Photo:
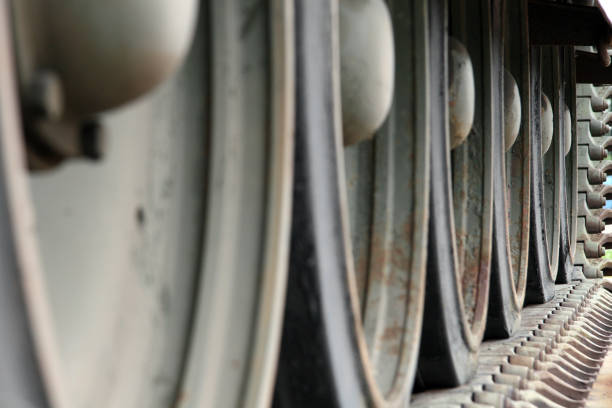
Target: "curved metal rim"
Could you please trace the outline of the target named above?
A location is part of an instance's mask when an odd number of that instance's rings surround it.
[[[552,63],[551,67],[542,66],[554,70],[552,103],[554,112],[554,127],[553,140],[548,152],[541,158],[544,171],[546,167],[545,157],[553,160],[553,166],[552,170],[554,174],[553,198],[554,202],[549,206],[545,205],[544,208],[545,213],[553,209],[552,220],[554,224],[551,231],[551,227],[548,223],[548,217],[544,215],[544,224],[547,231],[551,232],[552,242],[547,242],[549,261],[550,266],[549,271],[550,277],[554,282],[557,276],[559,265],[560,237],[561,233],[560,226],[560,214],[562,186],[560,185],[566,181],[561,179],[561,166],[564,162],[563,159],[564,155],[562,139],[560,136],[560,111],[560,79],[559,54],[557,49],[551,50]]]
[[[0,28],[3,32],[0,36],[0,52],[3,56],[3,62],[0,66],[0,133],[2,145],[0,150],[4,176],[2,181],[5,185],[11,224],[13,244],[24,297],[25,308],[34,348],[31,352],[39,366],[39,375],[45,391],[45,398],[51,406],[66,407],[69,401],[62,375],[58,347],[52,321],[39,251],[34,233],[35,229],[34,214],[31,195],[28,187],[26,167],[24,160],[25,154],[22,143],[17,84],[10,29],[11,25],[8,0],[0,0]]]
[[[569,98],[569,108],[572,115],[571,131],[572,133],[572,144],[570,152],[572,165],[571,172],[566,172],[571,178],[570,196],[569,215],[570,258],[572,262],[575,258],[577,237],[577,209],[578,187],[578,145],[576,123],[576,96],[575,87],[570,86]],[[569,61],[570,81],[574,84],[576,74],[575,63]],[[569,55],[573,55],[573,47],[568,50]]]
[[[249,200],[236,200],[235,189],[250,183],[249,174],[236,172],[238,156],[250,154],[242,138],[250,138],[255,130],[246,128],[247,118],[243,121],[236,119],[236,112],[247,114],[246,104],[234,90],[248,80],[248,72],[241,69],[247,45],[241,35],[241,10],[239,2],[212,3],[210,20],[215,26],[213,40],[213,60],[217,60],[213,96],[213,131],[220,137],[214,138],[210,179],[217,189],[209,200],[206,233],[204,252],[203,275],[198,292],[200,296],[195,310],[194,325],[181,392],[185,397],[177,402],[182,406],[217,405],[224,394],[246,406],[265,406],[271,403],[279,348],[285,295],[293,173],[294,79],[293,2],[286,0],[271,0],[268,5],[268,20],[270,60],[268,91],[271,99],[268,126],[269,138],[267,143],[270,153],[265,183],[266,187],[264,203],[261,250],[239,246],[239,240],[234,239],[241,234],[242,225],[237,222],[243,204],[249,206]],[[230,309],[226,302],[233,302],[232,282],[237,282],[243,273],[260,276],[254,288],[255,310],[246,304],[231,311],[238,320],[219,312]],[[259,260],[246,271],[231,259],[248,251],[261,252]],[[228,346],[237,335],[247,339],[246,348],[233,350]],[[242,362],[243,370],[239,375],[226,368],[235,359]],[[208,347],[221,347],[225,352],[213,361]],[[230,245],[224,250],[218,250],[217,243],[222,241]],[[253,313],[253,321],[243,319],[245,314]]]
[[[428,32],[430,47],[430,87],[439,91],[430,93],[430,105],[433,113],[430,122],[431,139],[430,216],[427,275],[427,292],[425,306],[426,316],[435,316],[435,318],[425,318],[423,325],[423,338],[428,340],[421,342],[417,382],[417,387],[450,386],[461,384],[468,380],[473,373],[477,357],[478,346],[484,333],[484,323],[482,333],[473,334],[464,311],[455,237],[454,214],[451,169],[447,89],[448,78],[447,31],[433,28],[446,27],[448,9],[446,0],[429,1],[429,28]]]
[[[560,283],[567,283],[572,281],[574,276],[574,258],[576,242],[577,215],[576,217],[577,203],[577,161],[573,159],[577,156],[577,148],[576,135],[573,123],[567,123],[565,114],[566,108],[570,112],[572,118],[576,116],[575,101],[576,96],[573,85],[575,78],[572,48],[565,47],[561,50],[560,57],[563,63],[561,67],[561,94],[559,112],[564,114],[559,120],[560,133],[565,134],[569,126],[571,134],[570,151],[562,156],[561,172],[562,178],[561,216],[560,229],[561,229],[559,270],[556,281]],[[565,136],[560,142],[565,153]]]
[[[525,303],[543,303],[551,299],[554,295],[554,283],[550,275],[550,263],[543,211],[544,190],[543,171],[541,156],[540,114],[541,108],[540,98],[541,86],[540,68],[541,64],[541,54],[539,48],[530,48],[530,71],[529,82],[530,96],[529,107],[532,124],[531,129],[531,170],[530,195],[531,199],[530,214],[530,236],[529,263]]]
[[[245,403],[255,406],[269,405],[273,387],[284,302],[291,194],[293,147],[293,42],[292,1],[274,0],[270,21],[274,21],[272,40],[273,58],[271,89],[272,98],[271,139],[272,156],[266,176],[270,185],[263,200],[268,203],[263,217],[269,222],[262,227],[264,237],[262,261],[252,266],[262,278],[253,288],[259,295],[255,323],[247,322],[243,328],[250,340],[244,378],[234,382],[237,386],[230,394],[244,399]],[[34,231],[30,196],[28,192],[25,168],[18,124],[17,101],[14,76],[9,63],[2,63],[0,74],[2,94],[3,126],[10,126],[10,130],[2,132],[2,151],[6,169],[11,204],[17,255],[20,259],[24,293],[42,377],[51,406],[59,407],[71,406],[62,376],[58,349],[54,335]],[[193,406],[215,396],[198,394],[231,370],[218,370],[211,376],[199,376],[210,361],[210,353],[202,353],[204,346],[224,344],[221,330],[207,337],[201,328],[215,321],[201,322],[206,317],[201,308],[209,306],[203,296],[209,288],[201,286],[199,303],[185,376],[177,404]],[[221,176],[230,178],[230,187],[216,196],[217,201],[234,198],[230,190],[248,179],[248,174],[240,176],[227,167],[235,167],[236,161],[227,160],[227,155],[214,155]],[[225,15],[236,35],[216,36],[219,40],[237,41],[241,26],[238,12],[225,2]],[[247,132],[225,133],[220,120],[221,138],[220,149],[226,148]],[[9,27],[4,0],[0,5],[0,18],[5,24],[1,27]],[[10,50],[9,35],[0,38],[0,48]],[[231,204],[218,222],[226,221],[234,215]],[[236,257],[232,250],[220,253],[227,260]],[[224,276],[229,270],[221,267],[211,271]],[[223,104],[221,114],[234,111]],[[241,225],[236,225],[229,233],[240,231]],[[223,261],[212,259],[213,267]],[[4,96],[10,97],[10,103],[5,103]],[[237,123],[233,115],[228,121]],[[212,228],[207,224],[206,228],[210,234]],[[221,81],[220,87],[229,85]],[[234,107],[242,101],[234,101]],[[216,294],[226,293],[219,289]]]
[[[513,277],[514,285],[514,293],[515,297],[513,301],[518,310],[522,309],[526,292],[530,230],[530,222],[529,218],[531,202],[530,192],[531,174],[531,145],[530,141],[531,137],[531,119],[529,107],[530,96],[529,77],[529,67],[528,58],[522,58],[521,69],[521,87],[522,91],[521,100],[521,132],[519,136],[522,140],[523,152],[522,192],[523,191],[521,203],[522,211],[521,221],[522,225],[519,268],[519,278],[518,283]],[[528,24],[524,19],[521,19],[520,27],[521,37],[521,53],[527,54],[529,47]],[[521,1],[520,8],[520,13],[524,16],[525,4]]]
[[[294,142],[293,137],[295,104],[294,53],[294,17],[293,2],[289,0],[271,0],[272,42],[271,46],[273,51],[272,82],[272,128],[271,145],[274,150],[273,160],[270,164],[270,188],[268,194],[268,207],[266,218],[270,221],[266,233],[266,247],[264,256],[261,298],[258,314],[260,318],[253,342],[253,359],[249,376],[249,381],[244,400],[250,406],[266,406],[270,404],[279,349],[286,283],[289,246],[289,221],[291,214],[291,192],[293,180],[293,160]]]
[[[414,104],[416,121],[412,132],[415,136],[415,151],[426,154],[414,154],[414,181],[409,184],[393,175],[398,171],[396,166],[407,165],[398,158],[388,158],[387,162],[387,188],[396,189],[407,185],[412,188],[413,206],[411,219],[406,221],[410,226],[410,237],[411,245],[408,265],[401,266],[409,273],[409,279],[404,283],[409,289],[404,303],[408,306],[402,326],[402,333],[397,358],[398,362],[392,385],[388,392],[382,392],[374,373],[372,357],[369,350],[364,323],[360,310],[364,307],[360,302],[356,279],[352,246],[347,232],[350,228],[347,215],[348,211],[348,201],[346,195],[344,163],[341,142],[337,142],[341,210],[345,227],[345,245],[347,253],[347,275],[362,367],[367,381],[370,397],[376,406],[395,406],[408,398],[414,377],[414,373],[417,361],[424,297],[427,224],[429,204],[428,195],[429,183],[429,167],[428,108],[426,103]],[[386,238],[382,238],[383,243],[373,241],[371,250],[372,256],[369,269],[377,268],[385,270],[389,268],[397,268],[393,259],[395,252],[403,250],[393,241],[398,239],[393,229],[398,227],[396,218],[402,218],[402,209],[393,209],[396,192],[392,191],[389,204],[380,200],[373,205],[390,206],[376,211],[381,212],[388,220],[384,222],[376,220],[384,225],[382,233]],[[412,100],[427,101],[428,95],[426,60],[426,1],[418,1],[412,4],[413,10],[417,24],[414,28],[416,35],[412,36],[413,47],[422,57],[410,60],[417,73],[413,80],[417,94]],[[408,126],[401,121],[394,125],[388,125],[381,131],[395,134],[395,137],[402,137],[406,133],[394,129]],[[388,139],[395,144],[389,136],[382,140],[380,135],[375,143],[378,147],[389,154],[394,155],[393,147],[379,145]],[[396,121],[392,112],[388,121]],[[392,111],[396,109],[395,102]]]
[[[481,24],[487,24],[487,37],[481,38],[481,44],[483,57],[486,67],[481,73],[483,82],[489,84],[486,89],[481,90],[484,97],[481,107],[483,116],[482,121],[484,140],[482,153],[484,157],[482,180],[483,189],[482,196],[482,210],[480,230],[481,231],[480,246],[481,255],[478,272],[475,277],[478,288],[475,292],[476,298],[473,309],[473,320],[470,325],[464,310],[466,310],[464,289],[462,284],[457,285],[465,338],[471,349],[476,350],[483,338],[486,326],[489,297],[489,291],[493,218],[493,145],[494,121],[491,110],[492,103],[491,84],[491,74],[486,63],[491,61],[492,44],[490,35],[491,29],[491,5],[487,2],[481,2],[481,14],[486,17],[481,19]],[[455,217],[453,213],[451,227],[455,265],[459,265],[458,260],[458,249]],[[455,275],[458,282],[462,282],[462,273],[455,266]],[[451,203],[450,208],[455,208],[457,204],[453,199],[456,194],[450,193]],[[452,170],[451,152],[449,148],[447,162]],[[473,62],[475,75],[479,75],[477,64]],[[464,196],[461,201],[468,202],[468,197]],[[471,136],[470,135],[464,144],[469,142]],[[467,43],[466,48],[471,51]]]
[[[504,152],[504,128],[497,124],[497,132],[502,136],[495,147],[498,159],[494,163],[496,181],[494,185],[494,199],[495,223],[493,234],[495,244],[493,248],[494,254],[492,266],[491,299],[489,315],[485,336],[497,338],[510,335],[518,328],[525,294],[527,267],[527,255],[529,239],[529,207],[530,203],[529,188],[530,161],[529,136],[528,83],[525,73],[528,75],[527,61],[523,58],[517,58],[516,51],[520,57],[526,45],[526,23],[518,20],[518,30],[508,31],[510,20],[516,21],[521,14],[520,10],[501,10],[499,6],[493,16],[498,19],[497,25],[503,25],[494,46],[500,47],[499,65],[494,71],[494,83],[498,86],[496,93],[498,111],[497,120],[504,124],[504,101],[503,97],[505,76],[503,71],[506,69],[519,79],[521,100],[521,129],[514,146],[508,152]],[[511,35],[519,39],[520,50],[510,50],[509,45],[512,41],[502,40],[501,36]],[[505,60],[511,57],[509,64],[502,64],[501,60]],[[507,167],[507,159],[512,168]],[[515,252],[518,245],[519,253]],[[512,212],[518,206],[518,211]],[[520,170],[517,176],[516,169]],[[513,182],[508,184],[510,178]]]

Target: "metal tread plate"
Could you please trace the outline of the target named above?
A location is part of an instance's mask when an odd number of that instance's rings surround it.
[[[413,395],[411,407],[557,407],[610,406],[601,400],[610,397],[605,394],[605,386],[598,387],[596,380],[601,368],[604,364],[604,374],[612,372],[612,361],[605,362],[609,345],[612,341],[612,293],[602,286],[602,279],[556,285],[555,298],[544,304],[527,306],[523,311],[521,326],[514,336],[508,339],[486,341],[481,345],[476,376],[467,384],[453,389],[429,391]]]

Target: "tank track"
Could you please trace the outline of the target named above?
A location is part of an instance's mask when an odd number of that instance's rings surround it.
[[[544,304],[528,306],[523,310],[521,326],[515,335],[507,339],[482,342],[480,349],[476,376],[466,385],[442,391],[430,391],[413,395],[412,407],[463,407],[468,408],[489,407],[581,407],[585,405],[608,350],[612,337],[612,295],[602,284],[603,280],[586,280],[557,286],[554,299]]]

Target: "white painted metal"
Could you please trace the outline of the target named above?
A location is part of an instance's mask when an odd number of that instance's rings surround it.
[[[291,0],[254,1],[231,0],[211,3],[210,11],[211,28],[214,33],[212,49],[212,145],[202,267],[202,278],[197,288],[198,295],[185,375],[176,407],[269,407],[271,402],[284,306],[289,235],[293,152],[294,73],[293,60],[293,9]],[[245,16],[250,16],[248,29],[245,29]]]
[[[544,156],[550,147],[552,142],[554,128],[553,125],[553,114],[552,107],[550,103],[549,99],[546,95],[542,93],[541,102],[541,126],[542,148],[542,156]]]
[[[517,84],[511,73],[506,68],[504,71],[504,145],[506,153],[510,149],[515,142],[520,130],[521,116],[521,100]]]
[[[158,85],[180,66],[192,40],[198,8],[198,0],[14,0],[13,4],[16,26],[20,75],[26,86],[40,68],[56,71],[61,79],[65,90],[67,106],[73,114],[85,115],[116,107],[142,95]]]
[[[189,330],[190,314],[199,265],[206,181],[206,107],[204,103],[203,49],[196,47],[188,63],[178,76],[139,103],[103,117],[110,143],[106,159],[100,163],[70,163],[55,171],[33,176],[31,180],[32,192],[37,218],[36,230],[41,249],[44,270],[62,366],[62,377],[73,407],[166,407],[172,404],[179,381]]]
[[[6,162],[15,233],[31,327],[50,404],[53,408],[196,407],[268,407],[271,401],[280,338],[288,252],[293,150],[293,44],[292,1],[282,0],[263,2],[237,0],[213,3],[201,23],[191,53],[178,74],[147,97],[128,107],[100,116],[110,139],[106,160],[96,164],[72,161],[52,172],[26,175],[16,93],[10,86],[0,86],[2,121],[2,158]],[[16,75],[4,69],[12,64],[0,64],[0,84],[14,84]],[[217,34],[211,51],[206,34],[211,24]],[[36,222],[29,208],[34,203]],[[12,101],[5,103],[10,90]]]
[[[394,42],[390,16],[387,8],[383,0],[344,0],[339,2],[340,61],[341,73],[341,96],[344,144],[349,145],[372,137],[383,122],[389,111],[393,95],[394,77]]]
[[[471,60],[468,52],[464,45],[456,39],[449,37],[448,43],[449,49],[449,90],[448,95],[450,134],[450,147],[453,149],[463,143],[469,134],[471,130],[474,118],[475,106],[475,87],[473,70]]]

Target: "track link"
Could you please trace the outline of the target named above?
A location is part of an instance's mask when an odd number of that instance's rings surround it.
[[[612,338],[612,294],[602,286],[602,280],[588,280],[556,286],[555,297],[545,304],[528,306],[523,310],[521,326],[515,335],[506,340],[486,341],[481,345],[476,376],[466,385],[452,389],[430,391],[414,395],[411,406],[416,407],[562,407],[569,408],[585,406],[590,391],[602,365]]]

